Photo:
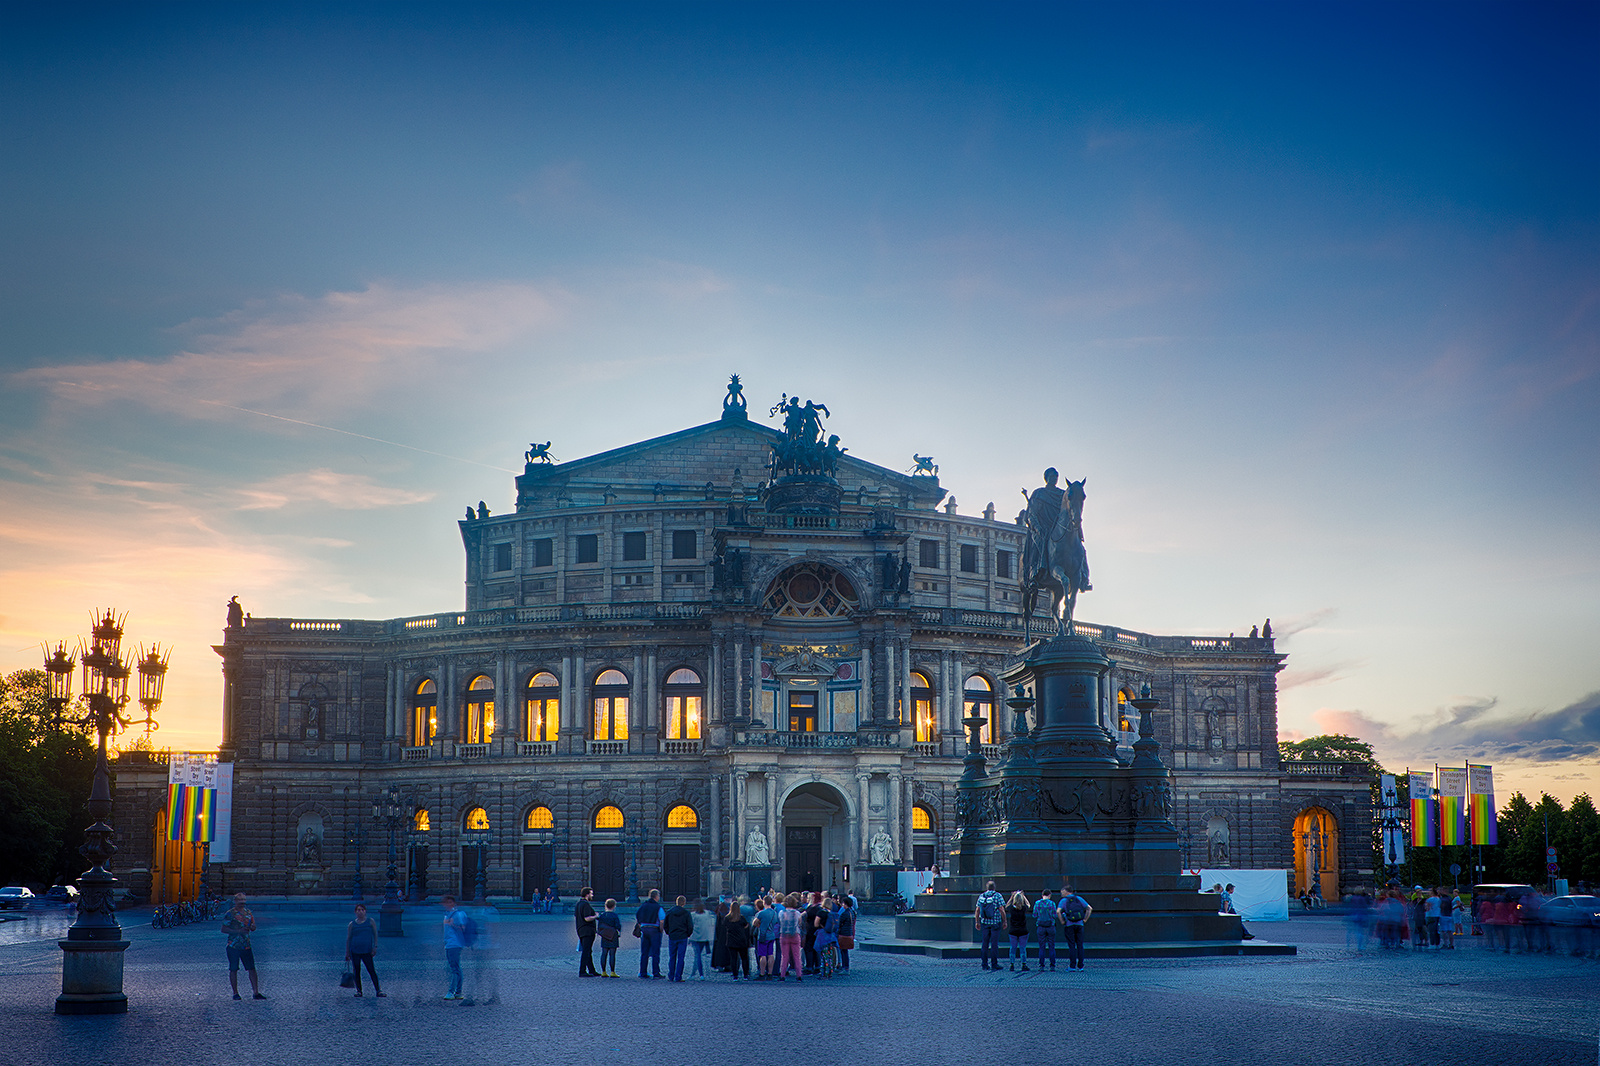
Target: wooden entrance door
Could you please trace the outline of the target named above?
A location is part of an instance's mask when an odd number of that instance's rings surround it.
[[[785,826],[785,883],[787,892],[819,890],[822,886],[822,828],[814,826]]]
[[[670,904],[679,894],[692,901],[700,896],[700,847],[696,844],[665,844],[663,848],[663,871],[662,886],[664,901]]]
[[[522,900],[529,901],[540,896],[554,883],[553,868],[553,846],[549,844],[523,844],[523,871]]]
[[[624,850],[622,844],[593,844],[591,848],[591,884],[599,901],[609,898],[624,899],[626,889]]]

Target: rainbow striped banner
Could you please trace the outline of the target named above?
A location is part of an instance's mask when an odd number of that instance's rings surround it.
[[[1410,846],[1414,848],[1438,846],[1438,825],[1435,806],[1432,796],[1432,775],[1408,772],[1408,790],[1411,812],[1411,831]]]
[[[1497,845],[1498,841],[1495,806],[1491,766],[1468,763],[1468,780],[1469,804],[1468,809],[1472,844],[1487,845]]]
[[[185,753],[172,753],[169,763],[169,791],[167,803],[168,840],[194,843],[209,842],[213,839],[217,810],[217,765],[215,757]]]
[[[1459,845],[1467,843],[1466,822],[1467,778],[1467,768],[1435,768],[1438,782],[1439,832],[1440,843],[1446,845]]]

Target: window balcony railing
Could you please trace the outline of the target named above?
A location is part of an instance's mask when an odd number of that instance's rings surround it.
[[[555,742],[530,742],[522,741],[517,743],[517,752],[519,756],[531,757],[550,756],[555,755]]]
[[[687,755],[698,754],[701,750],[701,739],[669,739],[662,742],[664,754],[673,755]]]
[[[1371,776],[1369,769],[1361,764],[1320,761],[1299,761],[1285,760],[1279,763],[1284,773],[1289,775],[1322,777]]]
[[[857,734],[850,732],[762,731],[736,734],[736,743],[743,746],[776,747],[803,749],[842,749],[855,747]]]
[[[914,742],[913,747],[913,751],[916,756],[924,758],[935,757],[940,756],[940,744],[937,742]]]
[[[627,742],[623,740],[589,740],[585,743],[588,755],[613,756],[626,754]]]
[[[401,750],[401,757],[403,762],[426,762],[432,758],[434,749],[430,746],[419,746],[417,747],[406,747]]]
[[[489,744],[457,744],[455,750],[457,757],[466,760],[487,758],[489,751]]]

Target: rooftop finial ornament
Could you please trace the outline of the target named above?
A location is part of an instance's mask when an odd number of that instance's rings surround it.
[[[1053,466],[1044,472],[1045,485],[1024,496],[1029,500],[1025,516],[1027,529],[1023,557],[1023,612],[1025,644],[1029,638],[1029,627],[1038,592],[1048,589],[1052,598],[1051,613],[1058,621],[1057,636],[1073,635],[1073,615],[1078,592],[1092,589],[1082,531],[1082,514],[1086,480],[1069,481],[1067,489],[1057,488],[1058,472]]]
[[[743,387],[738,374],[731,374],[727,389],[727,395],[723,398],[722,421],[748,421],[747,401],[743,393]]]

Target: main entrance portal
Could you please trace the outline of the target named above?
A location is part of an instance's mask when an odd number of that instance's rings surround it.
[[[837,790],[827,784],[811,783],[802,786],[789,795],[782,808],[783,885],[786,892],[815,891],[832,887],[838,874],[838,863],[832,860],[849,861],[846,850],[851,839],[851,822],[846,802]]]

